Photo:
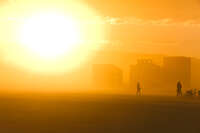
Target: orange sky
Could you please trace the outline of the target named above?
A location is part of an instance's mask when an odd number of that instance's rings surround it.
[[[200,5],[200,1],[198,0],[189,0],[191,1],[185,0],[152,0],[150,1],[142,0],[96,0],[85,0],[88,4],[92,6],[104,15],[106,15],[116,17],[125,17],[123,16],[138,17],[144,19],[154,19],[167,18],[184,19],[188,19],[199,18],[200,14],[198,13]]]
[[[110,39],[111,43],[118,44],[118,47],[125,49],[131,50],[136,52],[153,53],[157,53],[175,55],[182,55],[200,57],[198,50],[200,41],[199,37],[200,31],[200,0],[153,0],[149,1],[143,0],[95,0],[85,0],[88,4],[97,10],[101,15],[106,16],[114,23],[111,26]]]
[[[108,28],[106,30],[106,34],[108,34],[104,41],[105,41],[107,46],[113,49],[120,49],[127,50],[139,53],[147,53],[176,55],[180,55],[200,57],[198,50],[200,41],[199,37],[200,31],[200,1],[198,0],[152,0],[148,2],[145,0],[87,0],[81,0],[91,8],[95,10],[98,14],[100,16],[104,18],[105,24]],[[3,0],[1,4],[3,6],[7,6],[12,5],[18,2],[18,0]],[[47,3],[52,1],[40,0]]]
[[[109,49],[119,51],[127,51],[135,53],[146,53],[166,55],[179,55],[199,57],[200,58],[199,45],[200,41],[199,34],[200,36],[200,0],[153,0],[149,1],[145,0],[80,0],[90,8],[95,11],[95,14],[101,18],[103,22],[104,27],[105,37],[102,41],[96,43],[104,43],[105,49]],[[31,85],[38,81],[33,82],[34,78],[28,78],[33,75],[25,75],[21,77],[21,73],[16,73],[15,68],[5,68],[1,65],[2,69],[1,70],[2,74],[7,76],[0,79],[6,79],[0,81],[5,81],[5,89],[10,82],[18,84],[23,86],[24,82],[23,83],[24,79],[30,79],[26,83],[31,83]],[[2,23],[7,23],[8,27],[4,27],[5,33],[4,32],[0,34],[1,36],[0,40],[5,37],[5,36],[9,38],[9,29],[11,26],[9,25],[14,13],[9,14],[12,16],[2,16],[8,18],[8,22],[1,19],[0,22],[0,28]],[[22,2],[23,0],[1,0],[1,7],[11,7],[16,4],[18,1]],[[41,1],[45,4],[56,0],[36,0]],[[60,84],[65,84],[67,80],[60,80],[56,85],[60,82]],[[46,83],[46,76],[42,81]],[[79,72],[75,74],[80,78]],[[3,14],[0,9],[0,16]],[[36,80],[39,77],[34,75]],[[34,1],[32,0],[24,0],[26,1]],[[60,1],[66,1],[64,0],[57,0]],[[19,76],[18,80],[15,79]],[[68,81],[71,82],[69,77]],[[3,57],[1,55],[1,60]],[[6,64],[5,67],[7,62],[3,62]],[[33,6],[37,6],[37,4]],[[82,79],[85,77],[81,77]]]

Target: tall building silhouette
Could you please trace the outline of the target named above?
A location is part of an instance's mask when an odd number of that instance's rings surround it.
[[[152,88],[159,87],[161,81],[158,79],[161,79],[161,67],[159,65],[153,64],[152,60],[148,59],[141,59],[140,61],[139,59],[136,65],[132,65],[130,69],[130,84],[131,88],[135,88],[138,81],[139,82],[141,83],[143,87]]]
[[[181,81],[185,89],[186,88],[190,88],[191,86],[191,58],[187,57],[166,57],[164,58],[163,67],[163,79],[165,84],[170,87],[174,87],[176,85],[177,81]]]

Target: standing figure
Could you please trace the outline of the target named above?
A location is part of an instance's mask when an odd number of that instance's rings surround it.
[[[180,81],[178,81],[177,86],[177,96],[182,96],[182,85]]]
[[[137,85],[137,90],[136,94],[137,96],[141,96],[141,91],[140,82],[138,82]]]

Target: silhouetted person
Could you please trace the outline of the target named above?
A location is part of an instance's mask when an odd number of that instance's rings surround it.
[[[177,86],[177,96],[182,96],[182,85],[180,81],[178,81]]]
[[[139,81],[137,84],[137,90],[136,94],[137,96],[141,96],[141,87]]]

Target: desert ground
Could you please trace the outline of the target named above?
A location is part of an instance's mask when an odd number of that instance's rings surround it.
[[[200,132],[200,98],[196,97],[186,97],[164,96],[143,96],[139,97],[132,95],[106,94],[68,94],[38,94],[2,95],[0,99],[0,133],[176,133],[196,133]]]

